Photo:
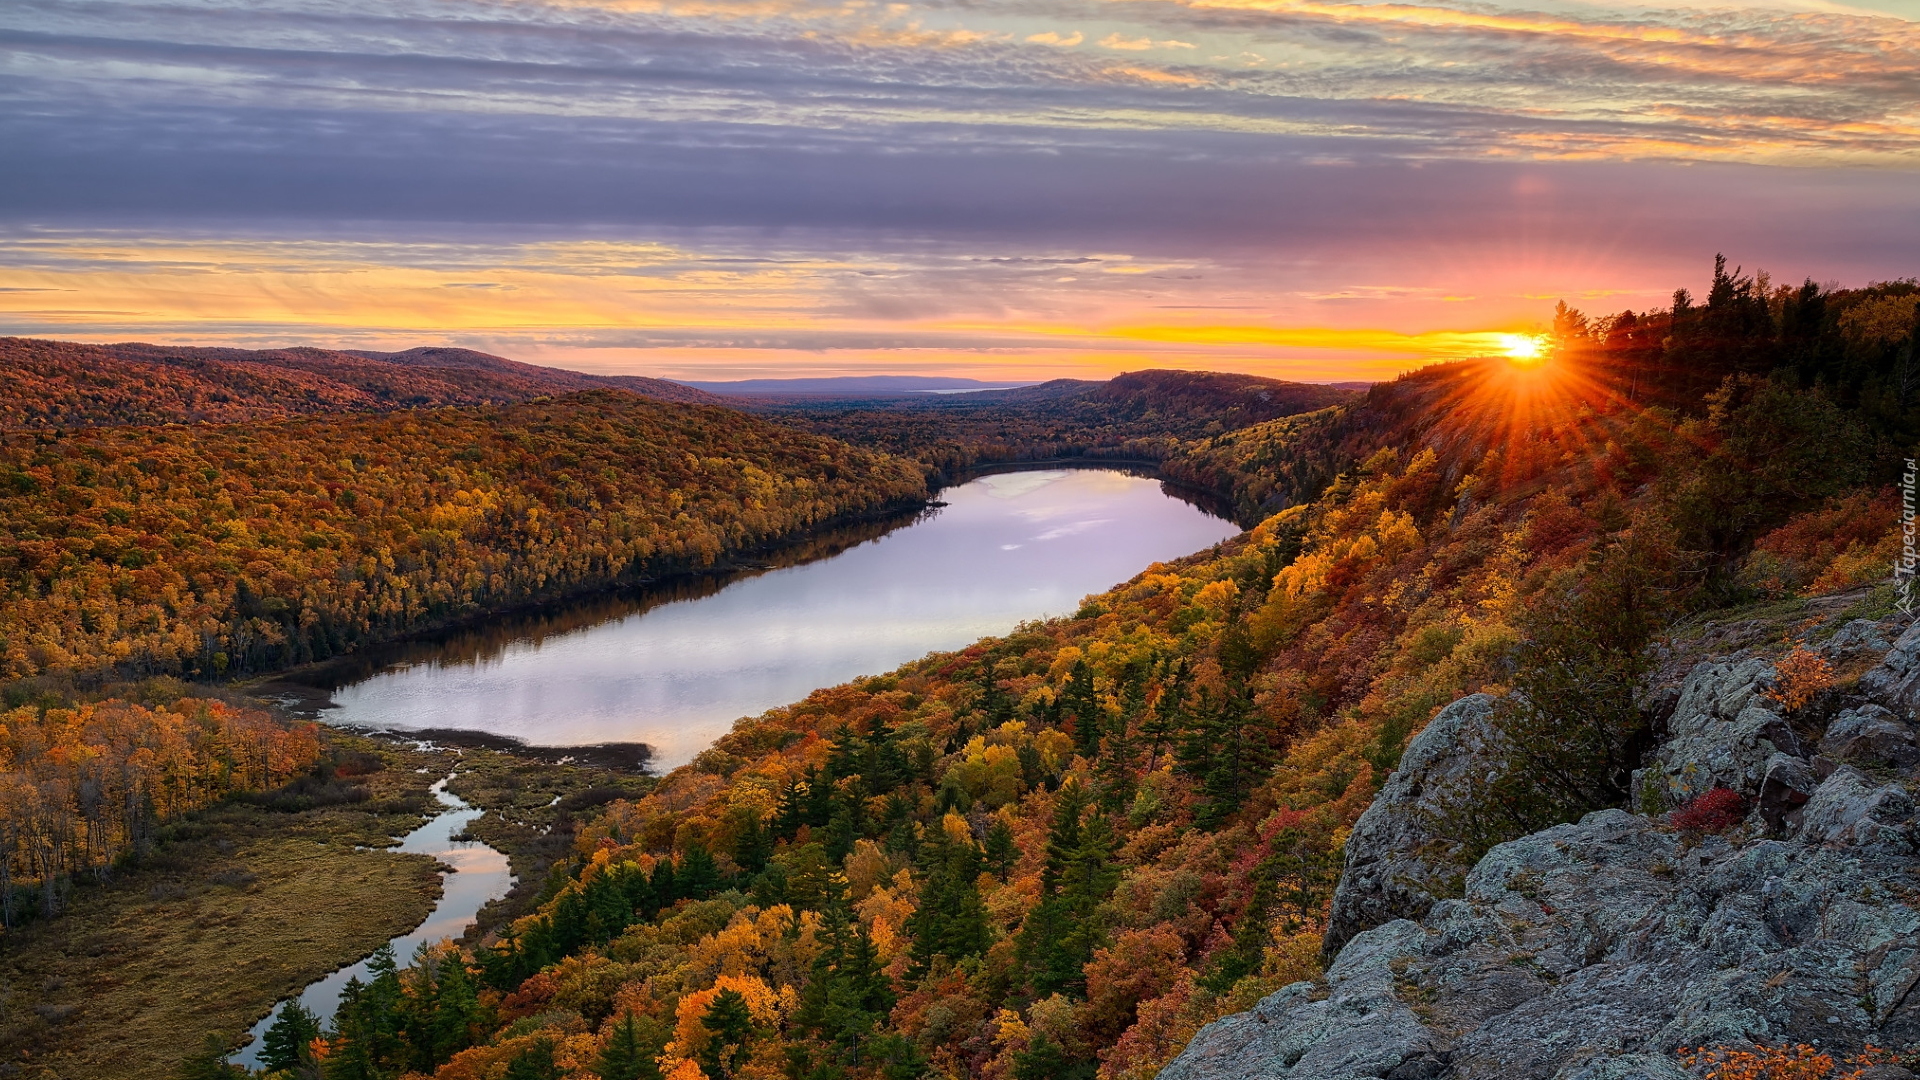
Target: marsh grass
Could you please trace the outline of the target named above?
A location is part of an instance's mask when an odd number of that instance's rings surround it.
[[[275,1002],[322,975],[356,960],[425,917],[442,888],[431,858],[373,850],[422,822],[428,785],[446,773],[451,756],[390,747],[371,748],[348,736],[356,749],[379,754],[387,767],[355,781],[368,789],[367,799],[293,811],[234,800],[185,817],[165,830],[153,855],[138,865],[121,867],[108,882],[78,888],[64,917],[28,928],[0,945],[0,1075],[89,1080],[154,1080],[168,1076],[211,1032],[234,1041]]]

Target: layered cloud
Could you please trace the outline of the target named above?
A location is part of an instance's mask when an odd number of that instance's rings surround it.
[[[737,0],[184,0],[162,3],[14,0],[0,10],[0,330],[73,336],[405,339],[455,335],[523,353],[668,369],[971,365],[1035,371],[1177,362],[1338,374],[1343,363],[1400,368],[1541,315],[1553,296],[1644,307],[1719,251],[1787,273],[1853,280],[1909,274],[1920,234],[1920,27],[1891,0],[1848,7],[1809,0],[1646,9],[1617,3],[1337,3],[1324,0]]]

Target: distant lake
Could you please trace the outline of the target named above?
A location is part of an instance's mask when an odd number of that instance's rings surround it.
[[[1185,556],[1237,534],[1237,526],[1176,496],[1154,479],[1117,470],[1076,468],[999,473],[946,489],[940,505],[896,527],[796,549],[804,562],[624,596],[603,597],[528,616],[506,617],[437,641],[404,644],[322,672],[333,703],[319,714],[329,724],[385,729],[466,728],[553,747],[636,741],[651,745],[661,772],[687,762],[741,718],[802,699],[812,690],[883,672],[933,651],[959,649],[984,636],[1008,633],[1023,621],[1073,613],[1086,595],[1106,590],[1160,561]]]

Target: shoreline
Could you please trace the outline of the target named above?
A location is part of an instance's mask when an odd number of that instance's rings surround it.
[[[776,544],[760,545],[721,558],[709,566],[621,580],[509,607],[480,612],[322,660],[219,684],[261,700],[290,716],[322,723],[335,691],[406,660],[410,651],[431,651],[461,636],[484,634],[489,626],[516,640],[534,629],[553,632],[597,623],[620,612],[644,612],[659,603],[708,595],[744,578],[831,557],[900,528],[943,506],[939,493],[989,475],[1052,469],[1104,469],[1155,479],[1176,497],[1237,526],[1223,501],[1206,490],[1166,477],[1152,459],[1073,458],[1002,462],[979,465],[930,488],[927,498],[841,517]],[[430,733],[448,745],[499,750],[554,763],[605,763],[600,767],[647,770],[653,749],[632,741],[548,746],[467,729],[383,729],[342,726],[336,729],[403,739]]]

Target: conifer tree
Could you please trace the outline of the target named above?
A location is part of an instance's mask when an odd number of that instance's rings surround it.
[[[721,876],[716,862],[705,844],[697,842],[690,845],[683,855],[676,877],[676,888],[681,896],[697,900],[706,899],[720,890]]]
[[[934,957],[943,955],[953,961],[984,952],[990,942],[986,911],[976,883],[981,868],[978,848],[970,841],[956,841],[940,830],[934,830],[935,842],[927,850],[927,877],[917,909],[907,923],[913,938],[911,953],[916,971],[927,971]]]
[[[228,1049],[224,1040],[216,1034],[210,1033],[205,1036],[201,1049],[182,1063],[173,1075],[176,1080],[238,1080],[248,1075],[245,1070],[226,1062]]]
[[[1079,753],[1091,760],[1098,755],[1101,733],[1100,707],[1095,693],[1094,676],[1091,666],[1082,658],[1075,661],[1059,699],[1061,718],[1071,722],[1076,747]]]
[[[311,1044],[321,1033],[319,1019],[296,998],[285,1004],[262,1038],[262,1048],[258,1059],[263,1071],[274,1072],[294,1069],[312,1058]]]
[[[737,990],[728,987],[717,994],[702,1017],[701,1022],[708,1034],[707,1044],[698,1057],[698,1062],[710,1080],[730,1080],[746,1059],[753,1033],[752,1017],[744,996]]]
[[[1004,881],[1018,860],[1020,854],[1013,831],[1004,819],[995,817],[994,824],[989,828],[984,847],[984,855],[987,866]]]
[[[681,896],[674,866],[670,859],[662,858],[657,861],[651,874],[650,887],[655,914],[670,909]]]
[[[765,868],[773,850],[773,839],[764,826],[758,813],[749,810],[741,812],[740,827],[735,836],[733,858],[745,876],[756,874]]]
[[[664,1045],[657,1022],[650,1021],[645,1025],[630,1012],[624,1014],[613,1024],[607,1043],[596,1059],[593,1072],[601,1080],[660,1080],[658,1057]]]

